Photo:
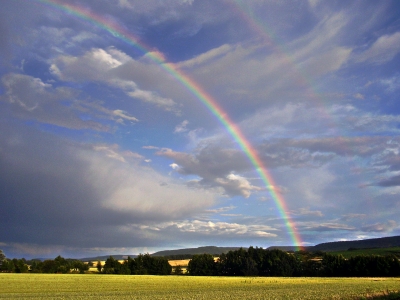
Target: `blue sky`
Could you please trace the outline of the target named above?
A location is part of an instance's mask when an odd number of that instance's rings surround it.
[[[2,208],[0,212],[0,248],[10,257],[79,257],[106,254],[132,254],[206,245],[229,246],[256,246],[289,245],[293,243],[278,208],[247,157],[217,118],[181,83],[145,53],[89,21],[40,1],[4,0],[0,14],[0,196]],[[302,1],[164,0],[98,0],[94,1],[59,1],[90,12],[130,32],[151,51],[163,54],[166,61],[185,74],[210,95],[241,130],[263,161],[287,207],[286,213],[294,223],[304,246],[335,240],[347,240],[399,235],[400,189],[400,108],[398,101],[400,90],[400,7],[398,1]]]

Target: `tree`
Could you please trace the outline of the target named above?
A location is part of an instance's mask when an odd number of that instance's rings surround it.
[[[89,264],[85,264],[85,263],[79,260],[73,260],[71,264],[72,268],[76,271],[79,271],[80,274],[84,274],[84,272],[89,270]]]
[[[211,276],[216,274],[216,264],[212,255],[210,254],[203,254],[199,255],[194,255],[192,259],[189,261],[188,268],[188,272],[190,275]]]
[[[41,266],[41,271],[44,273],[56,273],[58,268],[58,265],[56,261],[54,260],[44,260]]]
[[[182,275],[183,273],[182,267],[179,265],[175,266],[175,267],[173,271],[173,274],[176,275]]]
[[[103,272],[102,271],[102,266],[101,261],[98,261],[96,265],[96,267],[99,273]]]
[[[24,258],[20,259],[17,259],[15,258],[11,261],[14,265],[14,272],[17,273],[27,273],[29,269],[28,268],[27,263],[26,265],[26,260]]]
[[[0,269],[1,267],[3,262],[6,258],[6,257],[2,250],[0,248]]]
[[[119,274],[120,269],[121,267],[121,263],[117,260],[110,256],[106,261],[103,267],[103,269],[102,273],[109,274]]]
[[[2,272],[6,272],[11,273],[15,271],[15,267],[13,261],[8,259],[4,259],[6,260],[3,260],[1,267],[0,265],[0,269]]]

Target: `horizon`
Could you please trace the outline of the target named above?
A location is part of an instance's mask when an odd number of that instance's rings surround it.
[[[382,2],[366,1],[329,2],[306,0],[290,3],[277,3],[273,1],[197,0],[155,1],[151,0],[87,1],[65,0],[4,0],[0,15],[0,222],[0,249],[9,257],[92,257],[120,253],[152,253],[168,249],[198,248],[205,244],[217,244],[221,247],[263,247],[292,245],[299,248],[332,241],[368,239],[400,235],[398,216],[400,209],[400,106],[397,100],[400,90],[400,3],[394,0]]]

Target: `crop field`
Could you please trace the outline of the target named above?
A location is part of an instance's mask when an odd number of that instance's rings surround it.
[[[180,276],[145,276],[82,274],[0,274],[0,299],[359,299],[400,291],[400,278],[287,278],[265,277],[202,277]]]

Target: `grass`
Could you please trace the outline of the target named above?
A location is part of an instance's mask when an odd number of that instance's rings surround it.
[[[400,278],[287,278],[265,277],[202,277],[180,276],[136,276],[85,274],[0,274],[0,299],[369,299],[373,296],[389,294],[400,291]]]

